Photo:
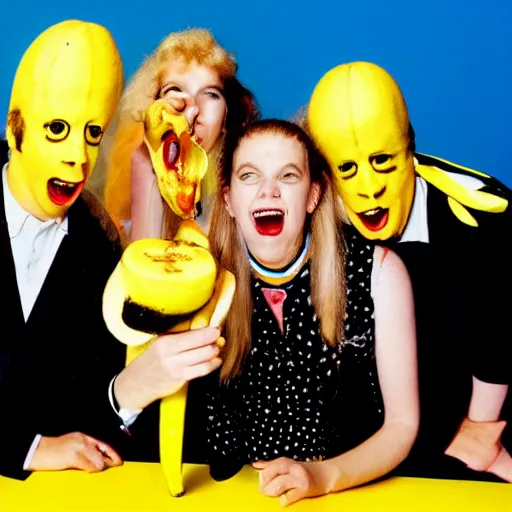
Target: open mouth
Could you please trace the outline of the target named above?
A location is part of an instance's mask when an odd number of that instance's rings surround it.
[[[377,208],[357,214],[361,221],[368,230],[375,232],[380,230],[384,228],[387,224],[389,216],[389,209],[385,208],[377,207]]]
[[[255,211],[254,211],[252,215],[256,229],[260,235],[267,236],[277,236],[282,232],[284,225],[284,211],[279,209],[260,209]]]
[[[86,180],[77,183],[69,182],[55,178],[48,180],[47,185],[48,196],[53,203],[59,206],[65,205],[76,199],[82,190]]]
[[[163,147],[163,151],[162,153],[165,167],[169,171],[176,171],[178,168],[178,164],[180,160],[181,146],[178,138],[176,134],[172,131],[167,131],[162,137]]]

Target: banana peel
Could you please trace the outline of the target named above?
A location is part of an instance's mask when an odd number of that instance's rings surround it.
[[[161,265],[161,261],[141,258],[139,253],[132,261],[131,272],[122,272],[122,259],[109,279],[103,297],[103,314],[107,327],[117,339],[127,345],[127,365],[143,353],[157,337],[154,333],[143,332],[126,325],[123,319],[123,310],[125,302],[129,296],[127,282],[132,277],[136,277],[131,283],[143,283],[139,276],[135,276],[137,263],[141,265],[141,273],[151,274],[147,266]],[[182,451],[188,386],[186,382],[175,393],[161,400],[160,409],[160,451],[161,463],[170,494],[175,497],[182,496],[185,492],[182,474]],[[210,326],[220,328],[225,320],[230,308],[236,288],[236,281],[234,275],[225,269],[215,267],[215,276],[213,290],[203,306],[173,327],[168,332],[176,333]],[[199,248],[206,252],[209,248],[208,239],[194,220],[183,220],[172,243]],[[156,239],[135,242],[126,248],[124,255],[129,249],[150,252],[151,246],[157,249],[166,242]],[[170,294],[180,287],[170,286]],[[187,302],[185,293],[182,302]],[[190,304],[188,310],[194,311]],[[185,272],[182,278],[187,279]],[[142,299],[146,296],[141,292]]]
[[[436,167],[427,165],[417,164],[415,167],[416,173],[425,180],[447,195],[449,205],[453,212],[460,221],[470,226],[477,227],[478,223],[466,208],[493,213],[500,213],[506,211],[509,202],[505,199],[487,192],[476,190],[472,190],[457,182],[444,172]],[[487,176],[482,174],[482,178]]]

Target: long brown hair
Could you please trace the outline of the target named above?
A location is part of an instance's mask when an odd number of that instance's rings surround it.
[[[220,378],[225,381],[239,373],[251,346],[251,320],[253,309],[251,290],[251,271],[242,234],[235,221],[227,211],[223,195],[230,186],[234,155],[241,142],[248,137],[264,134],[275,134],[298,140],[306,153],[312,183],[318,183],[321,188],[321,196],[318,206],[310,217],[311,229],[311,298],[319,320],[322,339],[331,345],[338,343],[343,339],[346,304],[345,265],[345,244],[340,230],[341,218],[340,204],[333,187],[331,170],[303,129],[289,121],[271,119],[253,122],[234,135],[226,139],[220,167],[219,183],[210,220],[209,235],[211,250],[221,266],[232,272],[237,280],[235,296],[224,327],[224,332],[227,342]]]
[[[114,119],[105,134],[100,147],[100,153],[94,173],[88,184],[88,188],[102,198],[109,213],[118,227],[122,231],[122,222],[131,219],[131,154],[143,141],[143,132],[142,114],[159,95],[163,78],[172,62],[182,60],[186,63],[194,63],[208,67],[217,73],[223,85],[228,112],[225,126],[226,134],[259,117],[259,109],[253,94],[239,82],[236,76],[238,67],[234,57],[218,44],[211,32],[205,29],[189,29],[168,35],[135,73],[129,82],[123,94]],[[204,202],[212,198],[217,187],[217,175],[218,159],[222,144],[221,139],[209,156],[210,166],[202,184]],[[175,227],[179,222],[168,206],[164,203],[164,233],[171,237]]]

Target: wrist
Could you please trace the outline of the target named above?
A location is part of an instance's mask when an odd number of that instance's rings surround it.
[[[325,494],[333,493],[347,489],[349,487],[345,472],[339,467],[339,463],[334,459],[329,459],[314,463],[314,471],[315,479],[320,490]]]
[[[135,410],[142,410],[156,399],[146,396],[141,386],[134,385],[132,380],[125,369],[114,379],[113,390],[113,396],[116,403],[120,409]]]
[[[25,470],[33,472],[35,471],[44,470],[46,465],[45,456],[48,452],[52,453],[52,444],[55,438],[50,437],[46,436],[40,436],[36,447],[30,459],[24,467]]]

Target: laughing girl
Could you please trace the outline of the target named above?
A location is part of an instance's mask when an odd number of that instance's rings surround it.
[[[384,476],[406,458],[417,433],[419,413],[417,387],[414,308],[409,277],[401,260],[392,252],[374,246],[341,223],[339,206],[331,186],[332,176],[307,135],[297,126],[286,121],[266,120],[250,124],[233,140],[226,141],[220,184],[210,223],[211,246],[221,265],[237,275],[237,291],[225,328],[227,345],[218,388],[210,387],[208,402],[208,431],[211,473],[218,480],[229,478],[247,463],[259,469],[261,491],[268,496],[279,497],[283,506],[305,498],[344,490]]]

